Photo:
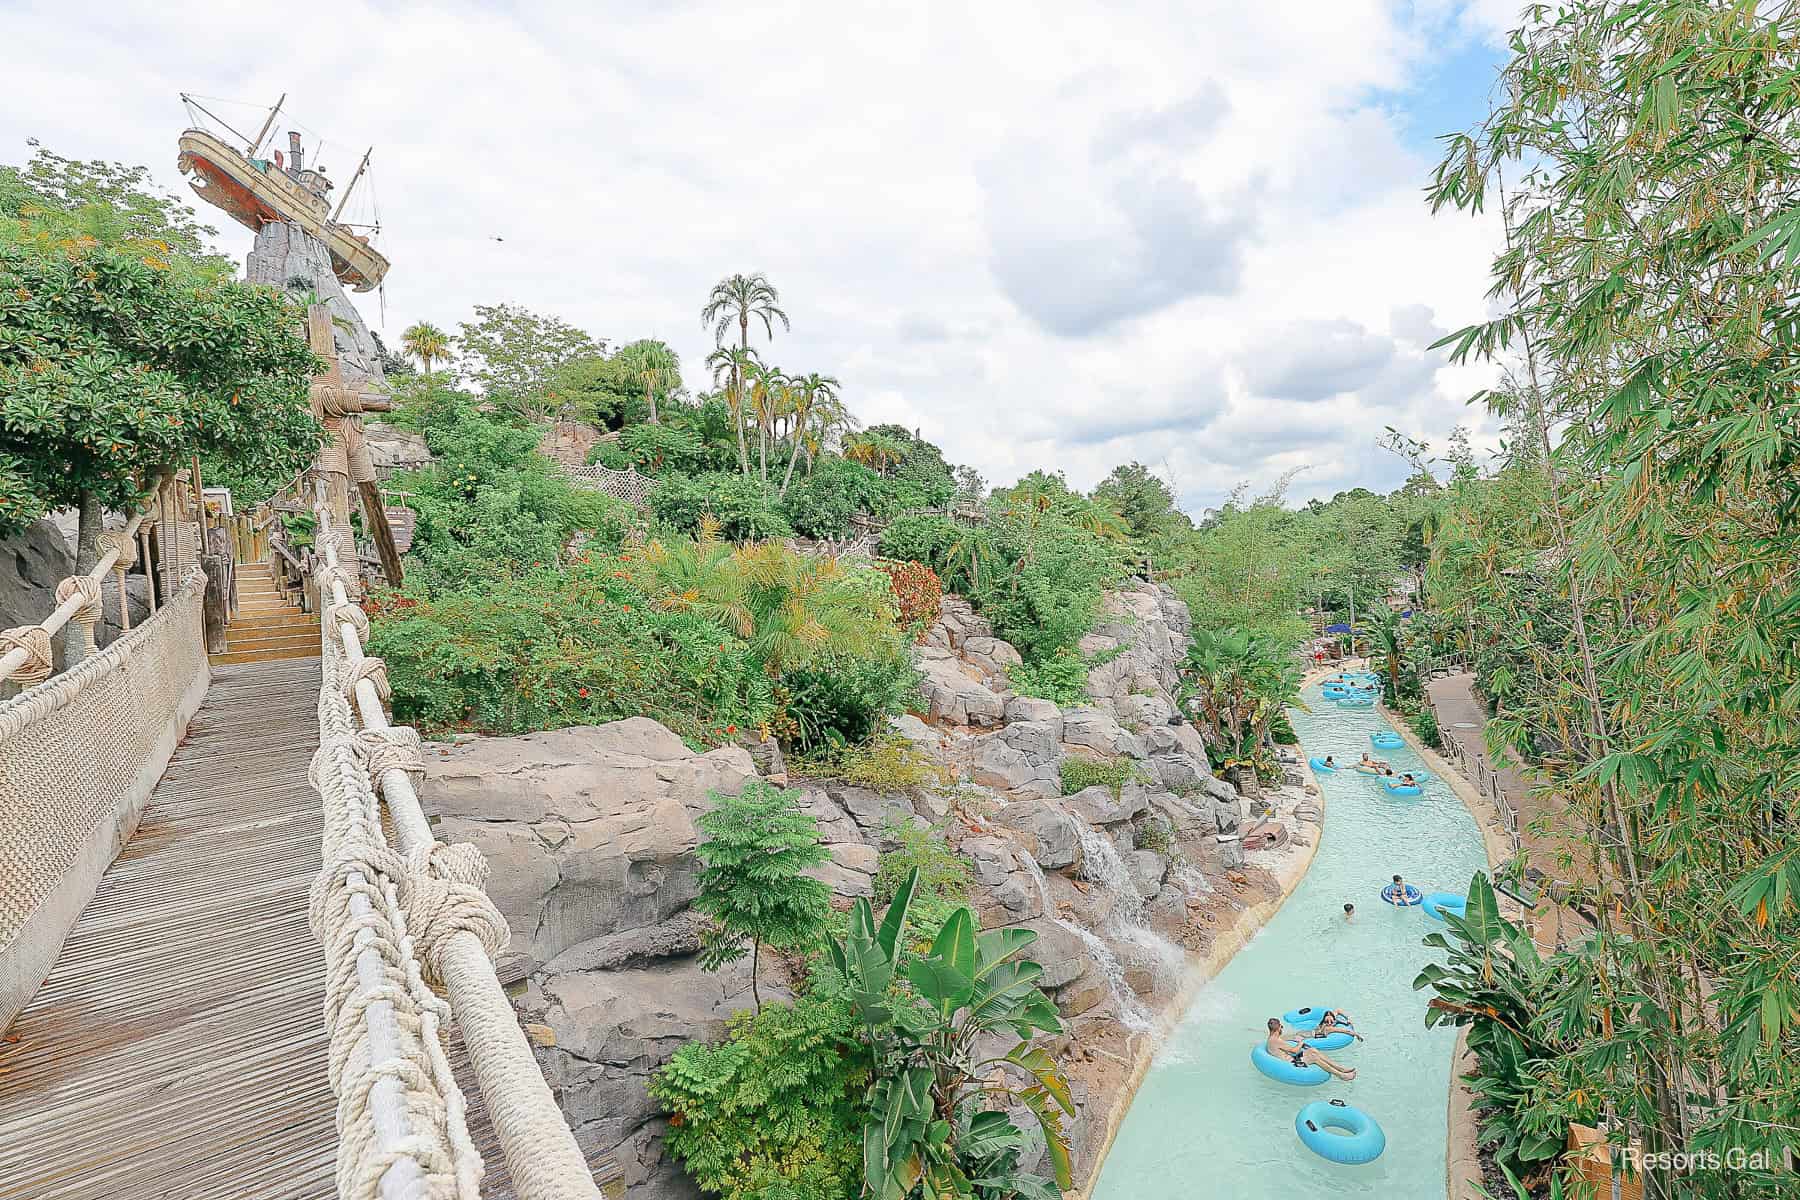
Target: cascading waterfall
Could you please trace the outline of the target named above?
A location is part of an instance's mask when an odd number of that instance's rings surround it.
[[[1096,934],[1078,922],[1065,919],[1060,914],[1049,892],[1046,878],[1034,856],[1021,849],[1016,852],[1031,874],[1046,916],[1081,940],[1106,979],[1109,990],[1118,1008],[1121,1022],[1133,1032],[1142,1033],[1149,1031],[1154,1024],[1152,1016],[1125,981],[1123,968],[1110,947]],[[1077,821],[1077,827],[1085,827],[1085,823]]]
[[[1074,822],[1083,857],[1082,876],[1099,887],[1110,903],[1110,912],[1101,924],[1105,936],[1136,951],[1132,956],[1134,964],[1148,968],[1156,987],[1165,987],[1177,980],[1185,968],[1185,956],[1179,947],[1141,922],[1145,900],[1117,848],[1109,837],[1076,816]]]

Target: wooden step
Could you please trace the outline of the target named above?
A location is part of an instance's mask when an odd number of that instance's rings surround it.
[[[302,631],[262,634],[253,632],[246,635],[233,636],[228,633],[226,649],[229,653],[310,645],[316,650],[319,644],[319,633],[315,630],[311,632]]]
[[[320,645],[315,641],[308,646],[297,646],[279,649],[244,651],[230,651],[210,656],[209,661],[214,665],[249,663],[318,657],[320,653]]]
[[[294,610],[265,614],[248,614],[240,610],[239,615],[229,624],[229,632],[234,633],[241,629],[254,629],[279,630],[306,628],[317,629],[319,624],[317,615]]]

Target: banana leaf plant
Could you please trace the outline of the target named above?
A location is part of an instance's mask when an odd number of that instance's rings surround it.
[[[907,914],[918,883],[916,869],[903,883],[878,926],[868,900],[858,900],[845,938],[829,950],[877,1064],[864,1134],[866,1193],[878,1200],[904,1200],[918,1185],[931,1200],[1052,1196],[1047,1183],[1017,1170],[1028,1143],[1003,1109],[1022,1105],[1035,1116],[1059,1188],[1072,1186],[1070,1153],[1063,1118],[1075,1111],[1068,1084],[1050,1053],[1030,1042],[1036,1034],[1062,1031],[1054,1006],[1038,986],[1041,964],[1019,957],[1038,935],[1027,929],[976,930],[973,914],[966,906],[953,911],[938,930],[925,954],[909,955],[905,938]],[[980,1058],[975,1047],[984,1039],[1010,1030],[1019,1040],[1004,1056]]]

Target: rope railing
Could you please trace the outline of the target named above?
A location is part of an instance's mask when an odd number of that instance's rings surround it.
[[[325,675],[320,701],[321,747],[312,773],[326,806],[325,864],[313,891],[313,928],[327,948],[333,1085],[339,1097],[339,1195],[390,1200],[477,1196],[482,1167],[464,1125],[464,1102],[443,1056],[442,1036],[451,1013],[458,1023],[515,1188],[522,1200],[599,1200],[599,1191],[493,970],[493,957],[507,942],[506,923],[483,892],[488,866],[472,845],[443,845],[433,835],[416,791],[424,767],[415,730],[389,725],[383,702],[390,696],[383,662],[362,652],[369,621],[354,597],[357,578],[342,565],[352,551],[352,533],[333,526],[329,508],[320,498],[315,549]],[[385,804],[395,843],[384,836],[377,797]]]
[[[147,511],[142,507],[130,516],[123,530],[102,532],[99,541],[105,552],[89,572],[63,579],[57,587],[58,606],[40,623],[0,630],[0,645],[7,649],[0,657],[0,682],[15,679],[22,684],[34,684],[48,679],[53,672],[52,638],[74,619],[81,633],[83,659],[97,652],[95,628],[102,616],[102,584],[109,572],[117,571],[121,629],[130,631],[129,599],[124,575],[138,560],[138,533],[146,523]],[[165,484],[160,476],[147,495],[157,497]]]

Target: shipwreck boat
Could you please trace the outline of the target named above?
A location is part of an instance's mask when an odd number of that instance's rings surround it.
[[[268,159],[247,155],[205,128],[188,128],[180,137],[177,165],[202,200],[222,210],[254,232],[273,222],[294,224],[320,240],[330,252],[335,277],[357,291],[366,292],[378,287],[390,267],[387,259],[362,235],[335,220],[328,197],[334,185],[322,172],[306,168],[297,133],[290,133],[290,150],[285,160],[279,150]],[[349,186],[353,188],[369,162],[367,154]],[[341,213],[349,195],[347,191],[336,212]]]

